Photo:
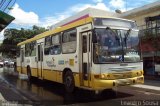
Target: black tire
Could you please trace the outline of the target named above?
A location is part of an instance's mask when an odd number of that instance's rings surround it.
[[[28,80],[31,80],[32,78],[31,74],[31,70],[30,67],[27,67],[27,70]]]
[[[66,92],[71,93],[73,93],[75,89],[75,83],[73,75],[71,71],[67,71],[65,74],[64,79],[64,84]]]
[[[116,98],[117,96],[117,91],[116,91],[112,89],[106,89],[102,92],[102,96],[105,97]]]

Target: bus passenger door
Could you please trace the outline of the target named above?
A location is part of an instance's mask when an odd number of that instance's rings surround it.
[[[43,79],[43,48],[42,43],[38,44],[37,45],[37,64],[38,72],[37,70],[38,74],[37,72],[38,76],[39,79]]]
[[[82,86],[89,87],[90,85],[90,36],[89,32],[84,32],[86,33],[82,33],[82,38],[81,36],[82,40],[81,38],[82,42],[81,40],[82,47],[81,51],[82,49],[82,69],[81,67],[82,71],[82,75],[81,78],[82,76],[81,80],[82,78],[81,84]]]
[[[20,55],[21,67],[21,75],[23,73],[25,65],[24,62],[24,48],[21,48]]]

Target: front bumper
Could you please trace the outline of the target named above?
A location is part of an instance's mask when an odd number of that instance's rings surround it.
[[[94,82],[94,88],[92,89],[99,90],[110,89],[114,87],[120,86],[124,86],[136,84],[143,84],[144,82],[144,76],[143,75],[141,76],[130,78],[122,79],[108,80],[104,79],[106,80],[102,79],[95,79]]]

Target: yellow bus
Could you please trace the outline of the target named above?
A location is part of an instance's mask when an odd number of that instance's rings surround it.
[[[71,21],[64,21],[55,28],[40,34],[32,38],[22,42],[17,45],[20,49],[19,50],[19,54],[17,57],[17,71],[21,74],[27,74],[29,79],[32,77],[36,77],[42,79],[53,81],[64,84],[65,88],[67,92],[73,92],[76,87],[90,90],[101,91],[105,89],[112,89],[113,87],[131,85],[140,83],[144,83],[143,69],[142,62],[140,59],[139,46],[138,30],[136,25],[134,21],[118,18],[109,17],[103,16],[92,16],[89,14],[85,14],[82,16],[77,17],[73,19],[67,18]]]

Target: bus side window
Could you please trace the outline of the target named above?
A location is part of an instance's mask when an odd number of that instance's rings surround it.
[[[72,29],[72,30],[65,31],[62,35],[62,53],[72,53],[76,52],[76,48],[77,44],[76,40],[77,38],[77,33],[76,29]]]
[[[45,39],[44,54],[47,55],[49,55],[50,50],[51,46],[50,48],[51,44],[51,36],[47,36]]]
[[[50,48],[49,54],[54,55],[62,53],[61,52],[61,44],[60,40],[61,42],[60,35],[61,34],[56,34],[58,35],[53,35],[52,38],[52,46]]]
[[[60,45],[55,45],[50,48],[50,53],[48,54],[54,55],[62,53],[61,52],[61,50]]]
[[[32,41],[34,42],[31,42],[31,48],[30,46],[31,52],[31,56],[36,56],[36,41]]]
[[[29,57],[31,54],[31,43],[27,43],[26,45],[25,43],[25,57]]]

